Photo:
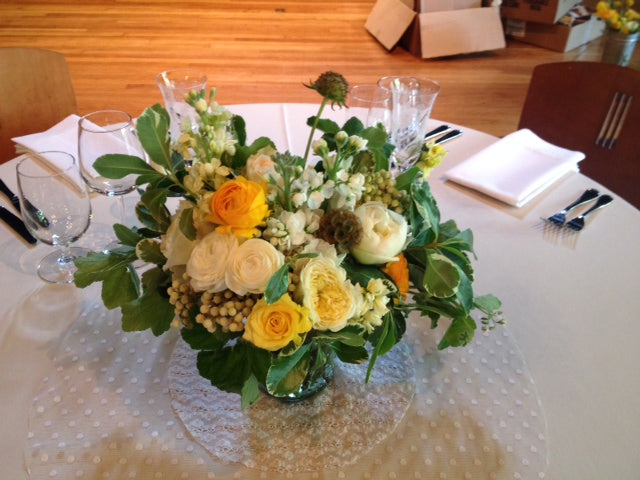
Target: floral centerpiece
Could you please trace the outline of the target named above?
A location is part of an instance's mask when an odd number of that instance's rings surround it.
[[[416,311],[434,328],[443,316],[451,322],[439,342],[439,348],[467,345],[477,327],[471,311],[482,312],[482,328],[492,328],[499,322],[500,302],[491,295],[476,297],[473,292],[472,231],[461,231],[453,220],[443,221],[425,177],[446,153],[442,147],[427,145],[417,166],[394,178],[388,168],[392,149],[382,126],[366,128],[354,117],[341,126],[320,116],[326,105],[344,107],[348,82],[338,73],[326,72],[308,86],[323,95],[318,115],[307,120],[311,130],[305,156],[277,151],[272,141],[264,137],[247,142],[244,119],[215,103],[215,92],[191,92],[186,100],[197,111],[197,125],[182,124],[182,136],[172,144],[169,134],[169,114],[159,104],[147,109],[137,122],[137,132],[151,162],[125,155],[104,155],[94,167],[110,179],[136,173],[141,195],[135,211],[143,227],[113,226],[121,246],[106,253],[95,252],[76,260],[75,284],[79,287],[102,281],[102,301],[108,309],[120,308],[124,331],[151,329],[156,336],[175,326],[192,349],[198,350],[197,371],[219,389],[240,394],[243,408],[260,399],[260,388],[276,397],[299,398],[327,383],[326,370],[334,356],[346,363],[368,363],[367,380],[378,357],[390,351],[404,336],[408,313]],[[133,261],[148,263],[147,269],[133,268]],[[312,141],[317,130],[323,132],[322,138]]]
[[[602,0],[597,3],[596,10],[596,16],[604,20],[608,29],[627,35],[636,33],[640,31],[640,14],[636,10],[632,8],[634,4],[634,0]]]

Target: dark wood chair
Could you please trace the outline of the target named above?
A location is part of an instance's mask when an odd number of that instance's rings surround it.
[[[518,128],[528,128],[547,141],[569,149],[582,151],[587,157],[580,164],[581,172],[600,183],[640,209],[640,71],[611,64],[592,62],[561,62],[540,65],[534,68],[529,88],[521,114]]]
[[[0,112],[0,164],[16,156],[15,146],[11,138],[45,130],[54,125],[72,113],[77,113],[76,99],[69,70],[65,57],[60,53],[47,50],[31,48],[0,48]]]

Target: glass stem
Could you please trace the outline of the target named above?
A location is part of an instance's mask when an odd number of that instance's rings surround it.
[[[59,265],[66,266],[70,264],[74,265],[73,264],[74,256],[71,250],[70,245],[67,244],[59,246],[59,256],[57,261]]]
[[[118,195],[119,213],[119,220],[121,224],[126,225],[126,216],[125,199],[125,195]]]

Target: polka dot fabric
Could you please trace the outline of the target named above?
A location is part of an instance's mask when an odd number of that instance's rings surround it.
[[[434,338],[439,334],[424,327],[424,319],[410,317],[405,343],[386,359],[369,387],[349,380],[352,366],[340,367],[337,383],[343,378],[352,403],[340,403],[329,390],[319,396],[315,412],[331,420],[314,425],[313,435],[299,441],[295,448],[285,447],[282,439],[291,434],[290,426],[255,410],[239,411],[239,397],[230,396],[225,412],[216,411],[221,393],[216,390],[204,404],[205,415],[223,415],[211,434],[224,436],[227,443],[210,452],[205,441],[198,437],[197,429],[211,426],[191,424],[179,404],[192,394],[181,389],[182,380],[169,379],[189,357],[175,331],[158,338],[147,332],[126,333],[121,331],[119,313],[106,311],[97,297],[87,299],[77,320],[51,347],[51,371],[40,383],[30,410],[28,437],[25,441],[25,465],[31,478],[94,479],[454,479],[543,479],[547,464],[546,424],[536,390],[522,357],[505,327],[486,335],[478,334],[469,348],[436,351]],[[262,409],[296,410],[296,417],[305,415],[299,405],[263,403]],[[233,422],[246,425],[249,418],[260,435],[238,435]],[[363,394],[368,401],[357,401]]]

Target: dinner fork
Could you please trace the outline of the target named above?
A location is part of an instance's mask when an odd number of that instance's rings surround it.
[[[566,226],[570,229],[575,231],[579,231],[583,229],[585,225],[585,221],[587,217],[595,211],[611,203],[614,199],[610,196],[605,194],[599,197],[595,204],[589,209],[585,212],[577,217],[567,222]]]
[[[567,216],[573,209],[598,197],[599,193],[596,189],[588,189],[577,199],[569,205],[562,210],[547,218],[547,220],[557,225],[561,226],[565,223]]]

